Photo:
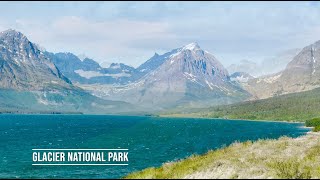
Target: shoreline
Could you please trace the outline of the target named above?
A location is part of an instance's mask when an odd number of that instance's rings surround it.
[[[288,123],[304,123],[306,122],[300,121],[296,121],[280,120],[279,121],[273,120],[260,120],[244,119],[234,119],[218,118],[203,117],[199,117],[185,116],[173,116],[159,115],[159,117],[170,118],[188,118],[192,119],[190,118],[199,119],[204,119],[221,120],[227,120],[244,121],[248,121],[265,122],[271,122]]]
[[[159,115],[159,117],[168,118],[182,118],[197,119],[201,119],[218,120],[222,120],[239,121],[245,121],[262,122],[267,122],[280,123],[284,123],[299,124],[303,124],[300,128],[308,129],[308,130],[305,135],[308,135],[309,133],[313,133],[313,131],[314,127],[307,127],[305,123],[306,122],[294,121],[286,121],[288,120],[283,121],[279,121],[265,120],[259,120],[243,119],[232,119],[218,118],[214,118],[198,117],[194,117],[182,116],[176,117],[178,116],[167,116]]]
[[[58,115],[78,115],[97,116],[124,116],[133,117],[131,116],[138,117],[142,117],[161,118],[170,118],[181,119],[185,118],[190,119],[195,119],[216,120],[220,120],[239,121],[243,121],[260,122],[264,122],[283,123],[300,124],[304,124],[300,127],[302,128],[309,129],[311,132],[313,128],[314,127],[307,127],[305,124],[305,122],[297,121],[279,120],[280,121],[270,120],[261,120],[241,119],[232,119],[220,118],[200,117],[180,116],[174,116],[158,115],[154,116],[138,115],[132,114],[134,115],[122,114],[91,114],[71,113],[0,113],[0,117],[2,115],[53,115],[57,116]],[[308,130],[307,134],[309,132]]]
[[[198,119],[217,120],[221,120],[240,121],[245,121],[262,122],[266,122],[285,123],[293,123],[297,124],[302,123],[300,124],[305,124],[305,122],[301,121],[297,121],[279,120],[261,120],[243,119],[232,119],[220,118],[202,117],[183,116],[170,116],[164,115],[150,116],[142,115],[130,114],[132,115],[126,114],[94,114],[76,113],[0,113],[0,115],[79,115],[98,116],[127,116],[142,117],[161,118],[172,118],[181,119],[185,118],[190,119]],[[308,128],[310,127],[302,126]]]

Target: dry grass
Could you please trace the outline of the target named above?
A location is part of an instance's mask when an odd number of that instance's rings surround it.
[[[225,148],[209,152],[203,155],[189,157],[189,158],[176,162],[164,164],[164,165],[158,168],[149,168],[142,171],[129,174],[126,178],[185,178],[189,179],[196,178],[208,178],[212,179],[221,178],[287,178],[292,179],[297,178],[301,178],[305,179],[310,178],[320,178],[320,133],[312,132],[306,135],[296,138],[283,137],[277,140],[261,140],[254,142],[235,143]]]

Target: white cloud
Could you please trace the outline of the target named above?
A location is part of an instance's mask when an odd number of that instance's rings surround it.
[[[48,50],[55,51],[69,51],[76,54],[85,53],[90,57],[100,62],[106,61],[111,62],[123,62],[130,65],[136,66],[149,58],[156,51],[164,52],[191,42],[197,41],[201,47],[215,54],[225,65],[246,58],[254,61],[266,56],[272,56],[280,51],[293,48],[300,48],[320,39],[320,5],[307,2],[184,2],[145,2],[139,3],[135,2],[125,3],[119,2],[111,3],[107,2],[91,3],[78,3],[65,3],[63,7],[56,3],[53,10],[62,9],[59,13],[53,15],[49,7],[50,16],[46,19],[45,5],[36,4],[38,8],[32,11],[11,13],[12,19],[8,18],[0,20],[0,29],[9,28],[16,28],[27,35],[31,40],[43,46]]]
[[[82,17],[70,16],[59,18],[45,25],[40,22],[21,19],[16,20],[15,27],[27,35],[29,39],[43,46],[48,50],[57,52],[62,51],[69,51],[76,54],[86,53],[89,57],[99,61],[118,61],[124,60],[127,64],[135,66],[139,65],[142,61],[138,57],[145,58],[153,53],[152,51],[146,53],[147,46],[143,49],[134,47],[134,44],[140,41],[152,41],[156,43],[158,41],[169,41],[176,37],[169,30],[169,24],[164,22],[150,22],[133,20],[119,19],[111,21],[91,21]]]

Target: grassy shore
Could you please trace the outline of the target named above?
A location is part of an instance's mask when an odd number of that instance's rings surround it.
[[[306,135],[296,138],[283,137],[276,140],[259,140],[255,142],[248,141],[241,143],[236,142],[227,147],[209,152],[203,155],[194,155],[186,159],[175,162],[168,162],[157,168],[153,167],[137,172],[132,173],[125,177],[129,179],[146,178],[291,178],[320,178],[320,132],[311,132]]]
[[[195,178],[260,178],[288,178],[290,179],[301,178],[305,179],[310,178],[320,178],[320,118],[314,118],[306,122],[306,126],[314,128],[307,135],[296,138],[282,137],[276,140],[259,140],[254,142],[250,141],[241,143],[236,142],[225,148],[210,151],[203,155],[192,155],[191,157],[175,162],[169,162],[164,164],[160,167],[153,167],[137,172],[132,173],[123,178],[133,179],[152,178],[161,179],[186,178],[190,179]]]

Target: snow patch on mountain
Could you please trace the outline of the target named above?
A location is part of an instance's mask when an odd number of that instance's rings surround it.
[[[114,78],[125,77],[129,77],[132,75],[125,72],[123,72],[115,74],[103,74],[99,72],[95,71],[85,71],[81,69],[77,70],[74,71],[74,72],[87,79],[93,78],[93,77],[110,76]]]
[[[177,48],[177,52],[170,55],[169,58],[173,58],[177,56],[182,52],[186,50],[195,51],[193,50],[198,50],[200,49],[199,45],[195,42],[193,43],[191,43],[184,46],[178,49]],[[174,59],[172,59],[170,63],[172,64],[174,61]]]
[[[213,90],[213,86],[215,86],[211,83],[209,83],[206,79],[205,81],[207,85],[208,85],[211,90]]]
[[[198,44],[196,42],[192,42],[194,43],[191,43],[183,47],[182,50],[192,50],[190,51],[197,49],[199,49],[200,48]]]
[[[188,79],[194,82],[196,82],[196,76],[190,73],[186,72],[184,72],[184,76]]]
[[[235,81],[239,82],[244,83],[248,82],[249,78],[250,77],[246,77],[243,75],[233,78],[230,78],[231,81]]]
[[[181,53],[181,51],[179,51],[175,53],[170,55],[169,58],[174,58],[175,57]],[[173,59],[171,61],[171,65],[173,63]],[[167,58],[166,56],[165,58]]]
[[[263,78],[258,78],[260,79],[256,82],[259,83],[263,81],[270,84],[273,83],[282,76],[282,73],[281,73],[277,75],[276,75]]]
[[[311,48],[311,54],[313,62],[313,69],[312,74],[313,76],[316,71],[316,67],[315,67],[316,65],[316,61],[314,55],[315,49],[313,45]]]
[[[89,79],[93,77],[105,76],[101,73],[96,71],[85,71],[81,69],[77,70],[74,71],[74,72],[85,78]]]
[[[121,67],[119,63],[114,63],[112,64],[111,64],[109,68],[116,69],[120,69]]]

